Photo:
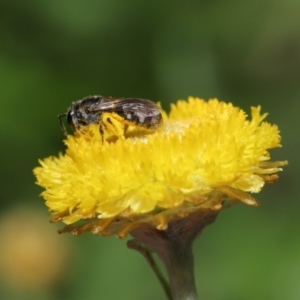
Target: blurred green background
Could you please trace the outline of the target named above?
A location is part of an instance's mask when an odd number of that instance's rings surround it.
[[[136,0],[96,1],[36,1],[2,0],[0,6],[0,87],[1,114],[0,123],[1,142],[0,155],[1,159],[0,272],[0,299],[87,299],[166,299],[154,275],[141,255],[126,248],[126,242],[113,237],[58,235],[56,226],[48,224],[49,216],[31,171],[38,164],[37,160],[64,151],[63,136],[56,116],[66,111],[71,102],[92,94],[144,98],[162,102],[167,110],[170,103],[193,95],[207,99],[214,97],[231,102],[250,113],[250,106],[262,105],[263,112],[269,112],[268,122],[277,123],[281,131],[283,148],[271,151],[273,160],[289,160],[289,166],[285,168],[278,183],[266,186],[256,197],[262,204],[259,208],[248,207],[242,204],[221,213],[215,223],[207,228],[194,244],[196,281],[200,299],[300,299],[300,237],[299,200],[296,196],[299,142],[300,80],[300,1],[251,0],[243,1],[234,0],[188,1],[140,1]]]

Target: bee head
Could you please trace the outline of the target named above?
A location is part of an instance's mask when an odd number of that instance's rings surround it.
[[[58,115],[59,120],[61,128],[65,136],[66,134],[67,136],[67,131],[62,119],[64,117],[66,117],[67,121],[69,124],[73,129],[74,130],[78,129],[82,123],[82,114],[79,109],[80,108],[76,106],[76,103],[70,107],[66,113]]]

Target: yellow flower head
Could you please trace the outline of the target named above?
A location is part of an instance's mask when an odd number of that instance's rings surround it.
[[[40,161],[41,166],[34,169],[38,184],[46,189],[42,193],[48,207],[53,213],[52,220],[71,224],[81,220],[89,219],[86,223],[75,228],[69,226],[65,230],[76,234],[86,231],[107,235],[116,233],[122,237],[135,227],[146,223],[159,229],[166,229],[170,220],[177,219],[199,210],[212,210],[217,211],[227,206],[241,201],[250,205],[259,205],[247,192],[258,193],[266,182],[274,182],[277,178],[277,173],[286,162],[269,162],[270,157],[268,149],[280,147],[280,138],[277,126],[262,121],[268,116],[260,113],[260,107],[250,109],[252,117],[249,121],[245,112],[230,104],[213,99],[208,101],[190,97],[187,101],[179,101],[171,107],[169,116],[163,111],[164,125],[151,134],[134,136],[124,139],[118,139],[114,142],[103,142],[99,130],[99,125],[89,125],[85,132],[76,131],[74,136],[69,135],[66,140],[67,149],[65,154],[61,154],[57,157],[50,157]]]

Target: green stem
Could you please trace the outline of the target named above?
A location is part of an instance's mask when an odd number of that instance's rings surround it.
[[[207,210],[208,211],[191,214],[188,217],[170,222],[166,230],[159,230],[152,226],[138,227],[130,232],[134,239],[128,242],[128,247],[136,250],[140,252],[144,255],[159,279],[166,292],[168,299],[177,300],[198,300],[196,289],[194,274],[194,260],[192,250],[193,243],[197,235],[199,235],[206,226],[214,221],[219,213]],[[166,267],[169,279],[169,288],[162,275],[152,257],[149,259],[150,250],[156,253]]]
[[[141,244],[135,240],[129,240],[127,243],[128,248],[135,250],[141,253],[145,258],[158,279],[166,295],[169,300],[173,300],[172,299],[170,288],[169,285],[167,281],[164,277],[158,266],[155,261],[151,253],[151,251]]]
[[[194,300],[198,299],[197,294],[195,283],[194,272],[194,261],[191,244],[186,244],[170,243],[163,252],[158,253],[158,255],[164,264],[168,273],[170,284],[170,288],[172,292],[173,300]]]

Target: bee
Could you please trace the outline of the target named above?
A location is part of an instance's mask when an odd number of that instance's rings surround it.
[[[67,121],[75,132],[82,129],[89,124],[99,124],[99,131],[103,140],[116,139],[123,139],[128,136],[142,133],[143,134],[151,133],[161,127],[163,121],[162,119],[161,110],[153,101],[136,98],[119,98],[105,97],[99,95],[89,96],[72,103],[66,113],[58,115],[61,127],[64,134],[67,135],[67,132],[62,120],[62,117],[66,117]]]

